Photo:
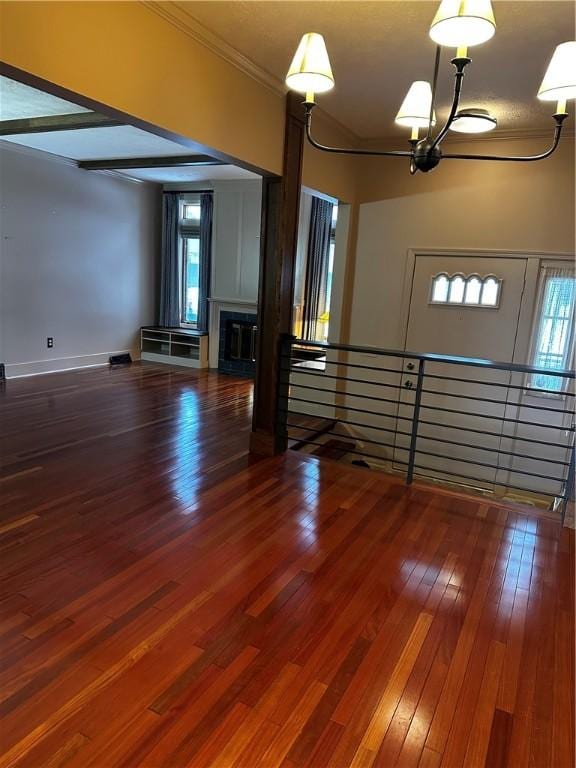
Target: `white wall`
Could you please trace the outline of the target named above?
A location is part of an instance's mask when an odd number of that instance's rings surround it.
[[[218,367],[219,319],[220,311],[235,311],[253,314],[257,311],[259,272],[262,181],[258,180],[214,181],[214,208],[210,313],[209,365],[213,368]]]
[[[214,206],[212,275],[211,298],[234,300],[257,303],[258,294],[261,205],[262,185],[261,180],[214,181]]]
[[[1,236],[0,267],[0,361],[5,362],[8,376],[12,376],[107,362],[110,353],[124,351],[139,356],[139,327],[156,321],[161,206],[160,189],[157,185],[135,183],[108,175],[80,170],[71,163],[49,155],[0,143],[0,226]],[[54,336],[54,349],[47,349],[47,336]]]

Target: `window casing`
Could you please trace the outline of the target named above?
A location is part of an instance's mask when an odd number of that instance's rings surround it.
[[[574,327],[576,296],[576,280],[573,270],[567,267],[544,266],[541,273],[539,297],[534,323],[532,351],[530,364],[535,367],[547,369],[552,373],[534,373],[529,376],[528,386],[544,394],[557,395],[562,394],[568,381],[562,377],[554,376],[552,372],[570,369],[573,355]]]
[[[461,273],[456,273],[452,275],[442,272],[432,277],[430,293],[430,304],[437,305],[497,309],[499,304],[502,282],[498,277],[492,274],[482,277],[477,274],[471,274],[467,276]]]

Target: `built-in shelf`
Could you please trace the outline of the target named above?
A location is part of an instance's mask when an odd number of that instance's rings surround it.
[[[208,333],[202,332],[190,329],[155,327],[142,327],[141,332],[141,359],[147,361],[199,368],[208,368]]]

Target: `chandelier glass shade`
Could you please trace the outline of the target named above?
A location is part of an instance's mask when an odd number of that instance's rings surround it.
[[[493,130],[497,125],[497,119],[491,115],[487,110],[478,108],[459,109],[454,120],[450,127],[450,130],[462,133],[481,133]]]
[[[335,83],[324,38],[318,33],[307,33],[302,37],[286,77],[286,83],[290,89],[304,94],[306,136],[311,145],[322,151],[342,154],[399,157],[409,158],[411,173],[431,171],[443,159],[525,162],[541,160],[550,156],[558,147],[564,121],[567,117],[566,100],[576,98],[576,41],[569,41],[558,45],[551,59],[538,93],[539,100],[558,102],[553,116],[555,127],[551,145],[540,154],[525,156],[482,155],[463,153],[446,153],[441,150],[441,143],[449,131],[474,134],[493,130],[497,124],[496,118],[480,107],[459,109],[465,68],[471,63],[467,48],[488,41],[496,32],[496,23],[490,0],[442,0],[430,28],[429,35],[437,44],[432,83],[422,80],[413,82],[395,118],[396,123],[411,129],[410,150],[377,150],[325,146],[314,139],[311,132],[312,112],[315,106],[315,94],[331,90]],[[457,48],[451,62],[455,69],[453,99],[445,123],[434,136],[432,130],[436,123],[435,107],[442,46]],[[418,138],[421,130],[427,132],[424,137]]]

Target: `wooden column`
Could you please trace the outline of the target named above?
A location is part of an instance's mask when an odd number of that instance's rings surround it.
[[[294,281],[305,126],[302,95],[291,92],[286,96],[286,115],[283,172],[282,178],[264,179],[263,188],[258,321],[259,334],[256,361],[256,374],[250,447],[253,452],[269,456],[286,450],[286,439],[279,435],[277,406],[280,383],[280,343],[283,335],[291,333]]]

